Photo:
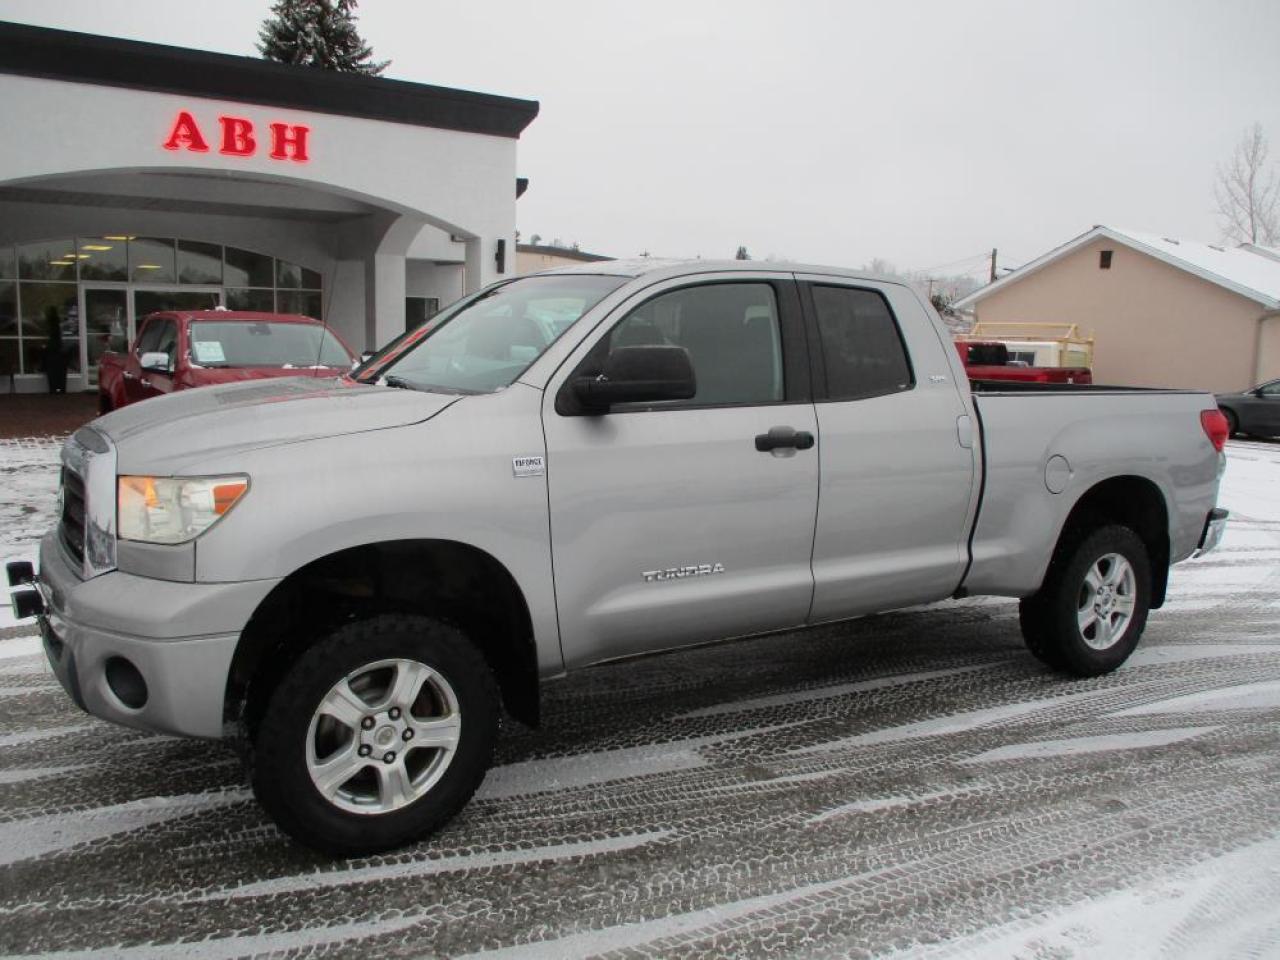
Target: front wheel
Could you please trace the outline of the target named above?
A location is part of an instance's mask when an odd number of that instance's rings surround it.
[[[1055,557],[1040,591],[1020,603],[1020,623],[1029,651],[1051,667],[1083,678],[1109,673],[1124,663],[1136,646],[1146,625],[1151,593],[1150,562],[1145,544],[1130,528],[1111,524],[1092,531],[1072,548]]]
[[[456,627],[427,617],[388,615],[344,625],[304,652],[272,693],[254,738],[250,775],[258,799],[281,828],[308,846],[339,856],[363,855],[395,847],[426,836],[447,822],[473,795],[490,764],[498,724],[499,700],[493,678],[483,658]]]

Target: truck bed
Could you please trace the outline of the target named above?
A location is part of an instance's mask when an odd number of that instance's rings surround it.
[[[1204,392],[1133,387],[976,381],[971,397],[980,427],[982,463],[980,507],[971,538],[971,565],[963,583],[965,593],[1022,596],[1034,591],[1042,580],[1056,541],[1071,508],[1083,493],[1111,477],[1124,476],[1153,485],[1172,514],[1168,519],[1170,562],[1186,558],[1196,549],[1208,513],[1215,505],[1220,457],[1201,426],[1200,412],[1217,408],[1213,396]]]

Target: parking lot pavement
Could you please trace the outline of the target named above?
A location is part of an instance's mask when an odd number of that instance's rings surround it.
[[[232,751],[220,745],[132,733],[80,714],[55,684],[29,634],[0,639],[0,953],[139,958],[228,958],[248,955],[517,957],[776,956],[1268,957],[1280,952],[1280,445],[1235,444],[1222,500],[1234,518],[1222,551],[1176,568],[1168,606],[1153,615],[1140,651],[1116,674],[1087,681],[1062,679],[1045,671],[1021,649],[1014,603],[998,600],[962,600],[789,635],[741,641],[592,669],[547,687],[543,729],[507,727],[496,766],[475,801],[438,837],[393,855],[330,862],[285,841],[253,804]]]

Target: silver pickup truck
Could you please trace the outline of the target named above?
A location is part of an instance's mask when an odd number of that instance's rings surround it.
[[[372,853],[437,829],[471,797],[489,766],[501,712],[536,724],[540,682],[596,662],[711,640],[780,631],[974,593],[1021,598],[1021,626],[1031,652],[1052,669],[1081,677],[1122,665],[1165,593],[1169,565],[1217,544],[1227,515],[1215,506],[1227,429],[1211,395],[1196,392],[969,383],[943,324],[908,286],[851,272],[771,263],[598,263],[505,281],[461,300],[337,381],[285,380],[188,391],[117,410],[75,433],[63,450],[60,524],[42,540],[38,571],[14,564],[15,606],[38,617],[50,664],[70,696],[89,713],[136,728],[243,742],[256,795],[281,827],[304,842],[334,854]]]

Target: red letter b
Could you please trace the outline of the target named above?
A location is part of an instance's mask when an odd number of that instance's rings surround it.
[[[222,154],[234,156],[251,156],[256,148],[256,143],[252,135],[253,127],[251,121],[241,118],[220,115],[219,119],[222,126],[222,142],[220,150]]]

